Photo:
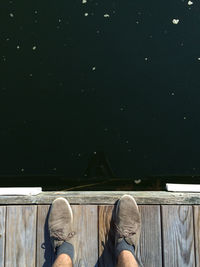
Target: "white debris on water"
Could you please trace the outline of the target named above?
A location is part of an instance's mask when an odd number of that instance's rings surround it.
[[[20,46],[18,44],[17,47],[18,51],[20,48]]]
[[[10,17],[13,18],[14,16],[14,14],[12,13],[10,13]]]
[[[90,14],[86,13],[83,15],[87,16]]]
[[[179,19],[174,19],[173,18],[172,23],[176,25],[177,24],[179,23]]]
[[[87,2],[87,0],[82,0],[82,4],[86,4]]]
[[[188,1],[188,5],[190,6],[194,4],[193,3],[192,1]]]
[[[137,184],[141,183],[141,179],[138,179],[133,181]]]
[[[106,18],[109,18],[111,16],[108,14],[104,14],[105,19]]]
[[[32,50],[36,50],[36,48],[38,47],[34,46],[33,45]]]
[[[95,71],[96,69],[95,65],[93,68],[92,66],[92,71]]]

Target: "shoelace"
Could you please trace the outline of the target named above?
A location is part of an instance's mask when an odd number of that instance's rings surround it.
[[[120,238],[125,237],[129,237],[135,235],[136,233],[134,230],[129,227],[128,227],[124,230],[122,230],[115,222],[114,224],[115,226],[117,231],[119,234]]]
[[[57,229],[53,234],[52,232],[52,237],[59,241],[65,241],[72,238],[76,233],[74,231],[70,232],[67,236],[63,233],[63,229]]]

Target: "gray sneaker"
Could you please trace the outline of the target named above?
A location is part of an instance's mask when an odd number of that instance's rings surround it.
[[[119,201],[118,202],[116,208],[116,212],[114,216],[115,226],[115,246],[119,242],[124,238],[128,244],[132,245],[134,246],[136,251],[139,240],[141,229],[141,217],[138,208],[137,204],[133,197],[129,195],[123,195]]]
[[[73,215],[72,210],[68,201],[64,198],[58,198],[53,201],[50,212],[48,220],[48,225],[50,236],[51,243],[55,252],[55,249],[61,245],[64,241],[69,242],[69,241],[75,234],[76,233],[72,231]]]

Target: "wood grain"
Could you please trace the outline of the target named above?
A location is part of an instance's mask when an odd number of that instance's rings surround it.
[[[98,225],[97,212],[97,206],[91,205],[83,206],[77,205],[73,205],[72,208],[73,213],[74,217],[74,221],[73,225],[74,225],[73,229],[76,233],[75,237],[71,240],[74,246],[75,251],[74,262],[74,266],[78,266],[79,261],[81,260],[85,262],[87,267],[95,266],[98,260],[98,234],[97,229]]]
[[[6,227],[6,246],[5,263],[5,267],[35,267],[36,251],[36,216],[37,206],[7,206]]]
[[[194,229],[195,243],[195,247],[196,263],[196,267],[200,267],[200,206],[194,206]]]
[[[114,235],[112,219],[112,214],[114,207],[113,205],[109,205],[107,206],[103,205],[98,207],[99,229],[99,266],[102,267],[109,267],[114,266],[115,263],[114,258]]]
[[[146,205],[142,206],[139,206],[139,211],[140,209],[142,223],[140,239],[137,252],[136,254],[139,259],[140,259],[144,266],[149,267],[161,267],[162,265],[162,252],[161,231],[160,209],[160,206],[155,205],[151,206],[151,205],[147,206]]]
[[[181,193],[158,191],[96,191],[68,191],[70,192],[60,191],[51,192],[46,191],[39,194],[35,196],[0,196],[0,204],[4,205],[21,204],[38,204],[47,205],[51,204],[54,199],[58,197],[63,197],[67,198],[70,204],[76,204],[89,205],[93,204],[100,205],[113,205],[122,195],[127,194],[133,196],[138,204],[145,205],[157,205],[162,204],[179,205],[183,204],[194,205],[200,205],[200,193]]]
[[[5,206],[1,206],[0,209],[0,267],[4,267],[4,261],[5,245],[5,228],[6,212],[6,208]]]
[[[39,205],[38,207],[37,226],[37,259],[36,266],[39,267],[51,267],[54,260],[54,254],[52,246],[50,242],[50,240],[48,228],[48,214],[50,209],[50,205]]]
[[[163,205],[162,208],[162,224],[163,242],[164,266],[177,267],[186,267],[195,266],[194,242],[193,221],[193,212],[191,206],[167,206]]]

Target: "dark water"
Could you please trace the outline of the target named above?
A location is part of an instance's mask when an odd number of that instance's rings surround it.
[[[200,174],[199,154],[200,142],[200,121],[199,117],[200,89],[200,5],[198,1],[171,0],[165,1],[156,0],[92,1],[71,0],[49,1],[1,0],[0,5],[0,131],[0,177],[10,177],[10,184],[20,185],[21,178],[27,184],[36,176],[41,177],[37,183],[50,184],[50,179],[56,182],[52,177],[64,177],[64,184],[75,182],[81,184],[94,178],[96,182],[115,177],[134,180],[142,179],[147,185],[149,180],[144,177],[185,177],[186,182],[197,182]],[[8,183],[9,179],[1,178],[1,184]]]

